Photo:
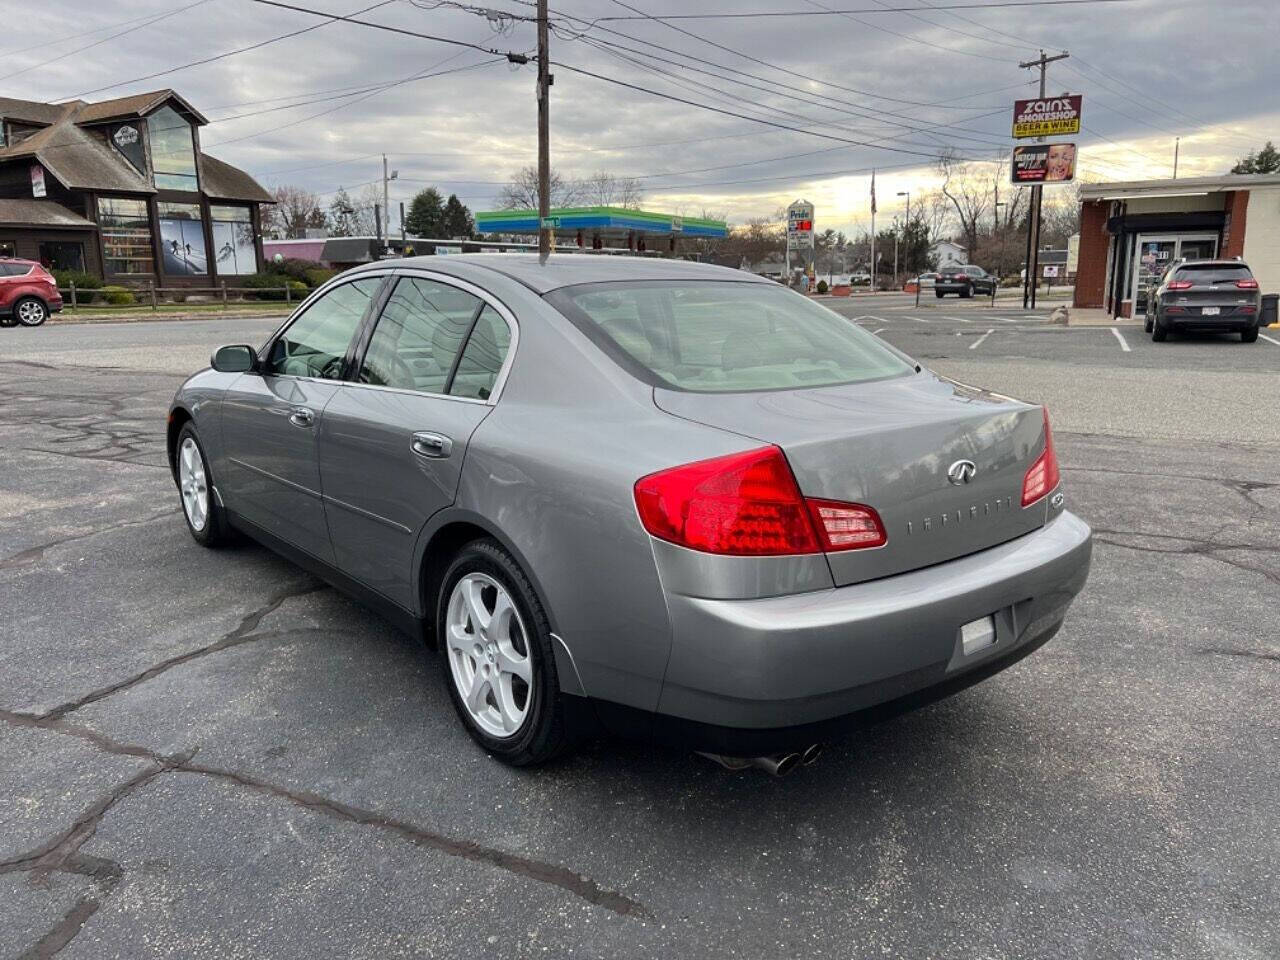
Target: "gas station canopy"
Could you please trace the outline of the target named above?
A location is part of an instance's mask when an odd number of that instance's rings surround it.
[[[601,247],[605,240],[625,241],[629,249],[644,250],[648,247],[647,240],[668,240],[673,244],[678,237],[716,238],[728,235],[725,222],[612,207],[552,208],[547,223],[557,234],[561,242],[576,236],[579,246]],[[534,210],[501,210],[475,213],[476,231],[482,234],[536,234],[539,229],[539,216]]]

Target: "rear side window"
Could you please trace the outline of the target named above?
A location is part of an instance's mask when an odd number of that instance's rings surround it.
[[[1222,283],[1233,283],[1239,280],[1252,279],[1252,273],[1245,264],[1207,264],[1199,265],[1193,264],[1183,266],[1178,268],[1174,279],[1188,281],[1198,285],[1210,285]]]
[[[405,278],[399,280],[378,321],[364,356],[358,379],[363,383],[441,394],[445,393],[450,374],[473,319],[484,303],[478,298],[459,289],[424,279]]]
[[[795,293],[769,283],[654,281],[650,282],[594,284],[567,288],[549,294],[547,299],[632,373],[655,385],[696,392],[733,392],[790,389],[867,381],[911,373],[913,368],[879,341],[845,319]]]
[[[4,263],[0,263],[0,277],[7,276],[22,276],[27,274],[31,270],[31,266],[27,264]]]

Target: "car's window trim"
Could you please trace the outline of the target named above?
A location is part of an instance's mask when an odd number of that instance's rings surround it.
[[[344,355],[342,373],[338,378],[315,377],[264,370],[265,375],[301,381],[340,384],[347,380],[352,343],[358,342],[373,308],[381,302],[386,285],[386,278],[392,275],[392,270],[362,272],[348,276],[344,275],[332,279],[309,295],[272,335],[258,352],[258,361],[265,365],[277,341],[317,302],[324,296],[341,286],[366,279],[380,279],[380,285],[357,325]]]
[[[463,278],[423,268],[401,267],[389,271],[394,282],[387,285],[376,313],[369,315],[367,336],[362,336],[357,355],[353,359],[353,378],[343,381],[348,385],[362,389],[369,389],[423,397],[492,406],[497,404],[506,383],[519,345],[519,325],[514,314],[503,301],[489,291]],[[402,279],[424,279],[450,286],[472,295],[481,301],[476,310],[455,359],[446,388],[451,387],[454,373],[477,321],[485,306],[493,308],[507,325],[510,337],[505,357],[496,377],[489,397],[484,399],[413,389],[361,383],[356,378],[374,331],[390,298],[390,293]]]

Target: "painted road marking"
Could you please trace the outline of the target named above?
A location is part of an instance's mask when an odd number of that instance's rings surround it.
[[[1019,322],[1018,319],[1000,316],[987,316],[983,318],[992,321],[996,321],[1010,323],[1015,323]]]
[[[1131,352],[1131,349],[1124,337],[1117,328],[1113,327],[1110,330],[1119,342],[1121,347],[1124,352]]]
[[[1274,345],[1280,346],[1280,340],[1273,339],[1272,337],[1259,333],[1260,338]]]
[[[953,316],[944,316],[939,319],[970,323],[975,322],[972,318]]]
[[[878,335],[888,328],[882,327],[873,331],[872,330],[873,335]]]
[[[924,323],[929,323],[930,321],[924,318],[913,316],[908,316],[904,315],[904,319],[916,321]]]
[[[994,328],[988,330],[968,347],[972,350],[975,349],[979,346],[994,332]]]

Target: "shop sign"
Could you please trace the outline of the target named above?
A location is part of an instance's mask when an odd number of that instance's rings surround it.
[[[1043,278],[1057,278],[1059,275],[1059,265],[1044,264],[1043,267]]]
[[[30,168],[30,176],[32,188],[32,196],[36,198],[42,198],[47,197],[44,168],[39,164],[32,164]]]
[[[683,228],[682,219],[681,217],[673,216],[671,219],[671,229],[673,233],[682,233]]]
[[[788,208],[787,239],[788,249],[796,249],[809,247],[813,245],[814,226],[814,205],[803,200],[792,203]]]
[[[1071,182],[1074,178],[1077,147],[1074,143],[1042,143],[1017,146],[1013,148],[1011,167],[1011,182],[1016,185],[1057,184]]]
[[[1013,138],[1018,139],[1079,134],[1081,127],[1082,95],[1071,95],[1058,97],[1016,100],[1013,122]]]

